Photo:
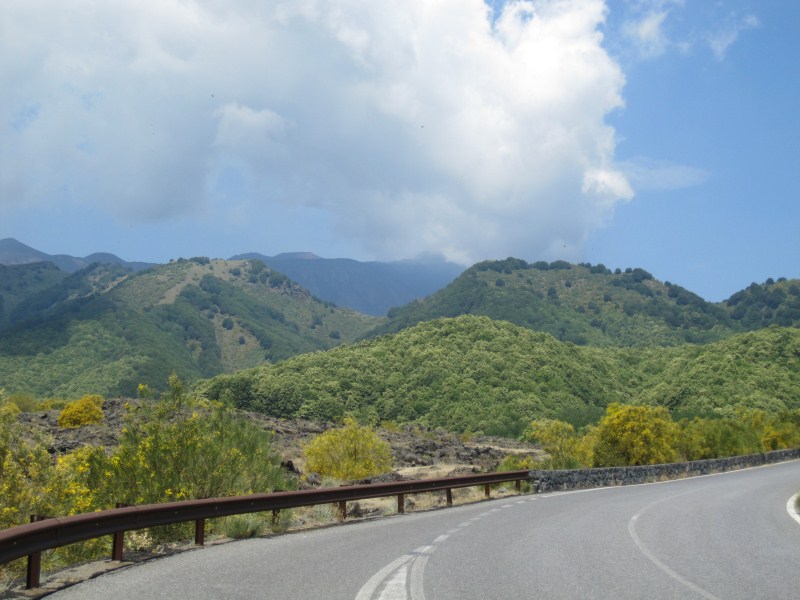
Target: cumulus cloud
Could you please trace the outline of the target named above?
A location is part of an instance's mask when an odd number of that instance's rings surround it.
[[[607,10],[603,0],[515,0],[494,11],[481,0],[296,0],[255,3],[244,0],[122,0],[112,3],[15,0],[4,6],[0,77],[3,82],[0,199],[4,211],[72,204],[102,208],[128,221],[155,222],[201,214],[230,214],[236,223],[255,222],[293,206],[327,213],[334,228],[376,258],[395,258],[433,252],[464,262],[497,256],[579,258],[585,237],[608,218],[616,203],[632,198],[632,187],[614,161],[615,133],[604,118],[622,104],[623,73],[603,48],[602,28]],[[658,22],[641,35],[657,40]]]

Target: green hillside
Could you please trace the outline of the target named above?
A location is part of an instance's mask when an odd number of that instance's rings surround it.
[[[474,314],[505,320],[530,329],[549,333],[558,339],[582,345],[603,346],[644,346],[707,342],[723,339],[736,329],[726,310],[703,299],[679,286],[660,282],[642,268],[613,272],[602,265],[575,265],[561,261],[550,263],[540,262],[529,264],[522,260],[510,258],[503,261],[485,261],[470,268],[450,285],[429,297],[389,312],[390,321],[379,328],[376,333],[392,332],[432,318]]]
[[[0,330],[14,323],[16,318],[11,316],[28,306],[32,298],[44,291],[58,284],[65,279],[68,275],[51,263],[43,262],[15,265],[8,266],[0,264]]]
[[[14,325],[0,331],[0,386],[10,392],[23,391],[41,395],[81,395],[87,393],[134,395],[139,382],[160,387],[173,369],[188,381],[331,347],[362,335],[380,320],[332,306],[312,297],[306,290],[257,261],[226,261],[200,258],[181,260],[136,273],[105,265],[83,270],[28,298]]]
[[[226,400],[240,407],[280,417],[295,416],[328,420],[351,412],[368,421],[412,421],[457,431],[481,431],[488,434],[517,435],[532,418],[555,417],[582,424],[596,420],[610,402],[644,402],[666,405],[678,413],[724,413],[736,405],[760,407],[775,410],[800,407],[800,330],[773,327],[708,345],[639,349],[582,347],[560,342],[549,335],[485,317],[463,316],[422,323],[396,334],[329,351],[295,357],[282,363],[215,378],[198,384],[198,389],[209,398]]]
[[[748,330],[763,328],[775,324],[786,327],[800,327],[800,280],[789,280],[782,278],[777,281],[769,279],[763,284],[753,283],[744,290],[735,294],[725,302],[733,320]]]
[[[739,332],[775,325],[800,327],[800,281],[785,281],[762,286],[754,284],[725,303],[710,303],[678,285],[659,281],[643,269],[610,270],[602,265],[574,265],[563,261],[528,263],[522,260],[510,258],[502,261],[487,261],[474,265],[447,287],[422,300],[389,311],[389,320],[371,333],[377,335],[393,332],[434,318],[473,314],[504,320],[530,329],[549,333],[558,339],[582,345],[635,347],[664,346],[717,341]]]

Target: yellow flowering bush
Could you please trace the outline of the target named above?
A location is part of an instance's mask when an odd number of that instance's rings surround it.
[[[102,408],[103,400],[100,396],[94,395],[85,395],[81,399],[68,403],[59,415],[58,420],[59,427],[66,428],[75,428],[90,424],[103,422],[104,416]]]
[[[597,426],[594,453],[594,467],[667,463],[676,460],[677,456],[675,449],[678,440],[679,428],[672,420],[666,408],[640,405],[625,405],[614,403],[607,407],[606,413]]]
[[[17,420],[18,410],[15,406],[7,404],[0,407],[0,529],[28,522],[30,514],[41,514],[45,512],[46,506],[42,491],[52,476],[53,466],[51,458],[47,450],[48,445],[45,436],[32,433],[23,436],[23,431]]]
[[[315,437],[304,449],[307,471],[344,480],[357,480],[387,472],[392,468],[393,462],[389,444],[378,436],[371,428],[359,425],[354,419],[348,418],[344,420],[344,427],[330,430]]]

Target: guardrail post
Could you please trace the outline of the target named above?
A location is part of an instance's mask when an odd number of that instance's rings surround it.
[[[33,553],[27,557],[26,580],[26,589],[31,589],[40,587],[41,566],[41,551]],[[34,523],[45,519],[49,517],[38,515],[30,515],[30,522]]]
[[[272,509],[271,523],[273,527],[278,525],[280,521],[280,509]]]
[[[403,495],[402,493],[397,495],[397,511],[400,515],[404,513],[404,505],[405,507],[404,498],[404,493]]]
[[[195,545],[202,546],[204,545],[205,529],[205,519],[200,518],[195,521]]]
[[[112,539],[112,555],[111,560],[121,562],[123,558],[124,538],[125,531],[114,532]],[[122,503],[116,503],[115,508],[123,508],[129,505]]]
[[[486,499],[490,499],[491,498],[490,491],[490,484],[484,484],[484,495]]]
[[[452,498],[452,491],[449,487],[445,490],[446,492],[446,505],[451,507],[453,503]]]
[[[344,522],[346,518],[346,501],[343,500],[338,503],[338,518],[339,522]]]
[[[522,481],[518,479],[518,480],[515,481],[515,489],[518,495],[519,494],[521,493],[521,485]]]

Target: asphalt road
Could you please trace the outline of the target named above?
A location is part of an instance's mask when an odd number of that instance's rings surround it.
[[[800,489],[800,460],[760,468],[657,484],[514,497],[452,508],[263,539],[248,540],[202,549],[112,572],[49,597],[60,600],[191,598],[400,600],[454,600],[502,598],[680,598],[769,599],[800,598],[800,525],[787,513],[787,500]]]

